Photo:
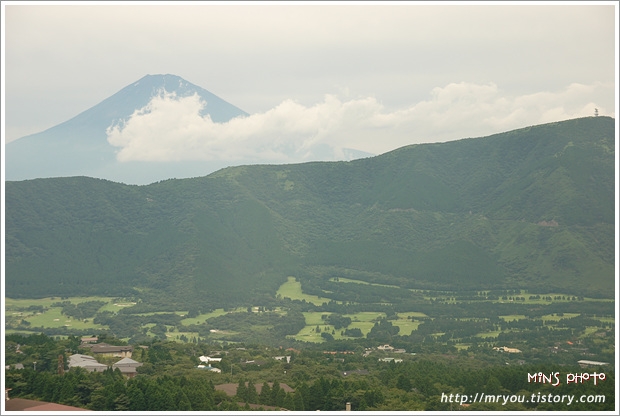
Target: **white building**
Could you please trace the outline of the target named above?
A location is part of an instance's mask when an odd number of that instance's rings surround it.
[[[205,363],[214,362],[221,362],[222,358],[217,358],[206,356],[200,356],[199,359],[202,362],[207,362]]]

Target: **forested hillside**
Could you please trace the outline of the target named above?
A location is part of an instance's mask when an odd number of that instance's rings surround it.
[[[85,177],[42,179],[6,183],[6,297],[76,296],[81,295],[118,296],[138,295],[153,302],[188,305],[209,303],[212,307],[237,305],[254,296],[272,296],[289,275],[298,277],[305,288],[329,297],[323,290],[334,276],[411,288],[442,290],[525,289],[601,296],[614,291],[614,120],[607,117],[589,117],[527,128],[487,137],[405,147],[376,157],[345,162],[230,167],[205,177],[164,181],[145,186],[131,186]]]

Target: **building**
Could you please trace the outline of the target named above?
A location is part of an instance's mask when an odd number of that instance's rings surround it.
[[[206,356],[202,355],[204,356],[200,356],[199,359],[201,362],[205,362],[209,363],[210,362],[221,362],[222,358],[217,358]]]
[[[91,350],[92,354],[99,354],[105,356],[120,357],[124,358],[126,357],[131,358],[133,350],[133,348],[131,345],[125,346],[114,346],[107,344],[101,343],[92,345]]]
[[[390,362],[399,363],[404,361],[401,359],[395,359],[392,357],[387,357],[385,358],[381,358],[377,361],[384,362]]]
[[[126,357],[112,365],[113,370],[114,369],[118,368],[122,374],[130,378],[134,377],[137,373],[137,368],[143,365],[143,363],[138,362],[130,358]]]
[[[518,349],[514,348],[510,348],[505,346],[501,347],[493,347],[493,349],[497,351],[501,351],[511,353],[521,353],[522,351]]]
[[[606,362],[591,361],[589,360],[579,360],[578,363],[581,367],[587,367],[594,366],[592,367],[605,366],[610,364]]]
[[[379,346],[376,348],[382,351],[390,352],[394,351],[394,348],[388,344],[383,345]]]
[[[102,372],[109,368],[104,364],[98,363],[94,357],[86,355],[78,354],[74,354],[69,357],[67,361],[69,369],[79,367],[84,369],[89,372],[97,371],[98,372]]]
[[[290,363],[291,357],[292,356],[277,356],[272,358],[276,359],[274,360],[284,361],[284,360],[288,363]]]

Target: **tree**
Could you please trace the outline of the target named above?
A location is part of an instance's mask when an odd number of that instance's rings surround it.
[[[285,393],[283,389],[280,386],[278,381],[276,380],[273,384],[271,392],[271,405],[276,406],[283,406]]]
[[[177,394],[177,408],[174,410],[183,411],[191,411],[192,407],[190,402],[187,396],[184,391],[180,389]]]
[[[106,405],[107,399],[104,393],[103,386],[94,391],[91,395],[89,409],[97,411],[109,410],[111,409],[106,409]]]
[[[247,397],[246,402],[249,403],[258,403],[259,400],[257,391],[255,385],[250,381],[248,385],[247,392]]]
[[[410,379],[403,374],[400,374],[397,380],[396,387],[407,392],[411,391],[412,387],[412,384]]]
[[[259,398],[259,402],[260,404],[271,405],[272,401],[271,393],[271,389],[268,383],[264,382],[262,386]]]
[[[301,411],[307,410],[305,408],[301,390],[298,388],[293,395],[293,407],[288,410]]]
[[[494,376],[489,376],[485,388],[485,393],[489,395],[496,395],[501,394],[503,389],[502,388],[500,381]]]
[[[236,395],[239,399],[240,400],[246,401],[247,399],[248,391],[245,380],[244,379],[240,379],[239,383],[237,388]]]
[[[129,410],[134,411],[139,411],[146,410],[146,408],[143,391],[138,387],[136,383],[133,383],[128,386],[127,393],[130,402],[129,406]]]
[[[114,401],[114,410],[117,411],[126,411],[130,409],[131,404],[130,400],[128,396],[124,394],[121,394],[115,398]]]

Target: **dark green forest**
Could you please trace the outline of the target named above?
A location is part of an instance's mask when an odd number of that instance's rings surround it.
[[[557,291],[579,296],[608,297],[614,288],[614,165],[615,143],[614,120],[607,117],[588,117],[520,129],[487,137],[405,147],[379,156],[347,162],[319,162],[294,165],[264,165],[231,167],[200,178],[164,181],[145,186],[132,186],[84,177],[41,179],[6,183],[6,296],[14,298],[91,295],[135,297],[160,308],[213,308],[243,305],[254,299],[270,299],[288,276],[296,276],[308,291],[329,292],[329,279],[340,276],[367,282],[420,290],[506,290],[525,289],[542,293]],[[338,300],[359,302],[406,301],[399,290],[362,293],[361,285],[339,285]]]

